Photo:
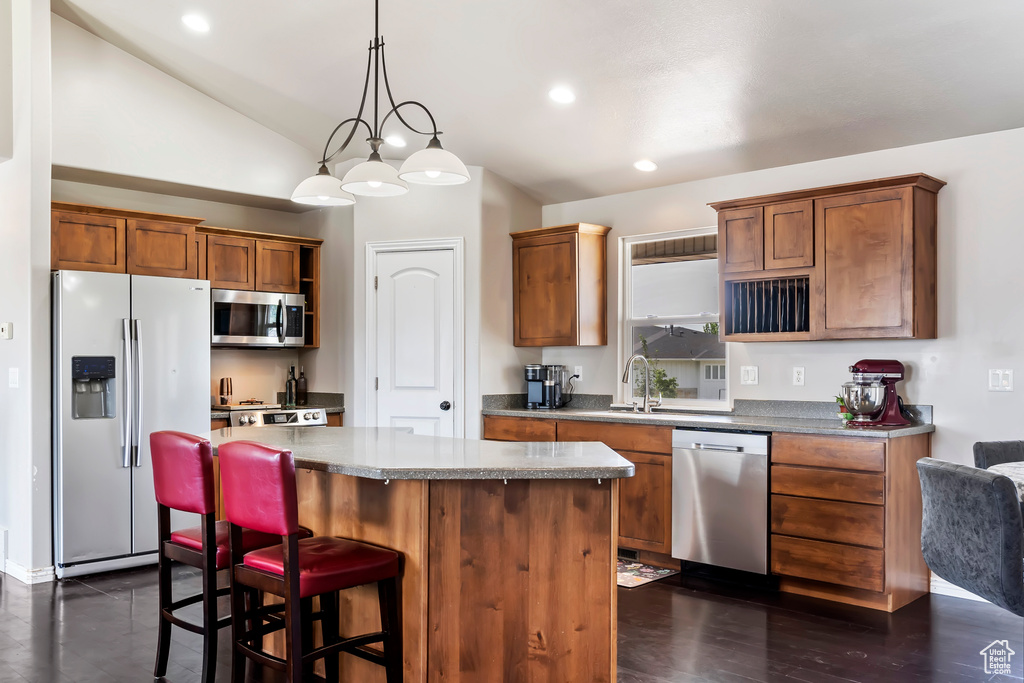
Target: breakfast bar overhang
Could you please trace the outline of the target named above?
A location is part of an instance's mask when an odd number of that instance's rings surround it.
[[[210,433],[214,448],[231,440],[250,440],[293,451],[296,466],[300,523],[318,534],[350,538],[394,549],[403,555],[400,583],[405,682],[579,681],[616,681],[616,570],[619,478],[633,476],[634,466],[602,443],[516,443],[423,436],[396,429],[372,428],[305,429],[269,426],[259,430],[223,429]],[[380,627],[374,586],[343,591],[341,613],[342,636]],[[342,658],[342,681],[384,682],[383,669],[349,656]]]

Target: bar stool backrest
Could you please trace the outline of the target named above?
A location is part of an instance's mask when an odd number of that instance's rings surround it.
[[[273,448],[251,441],[236,441],[220,445],[218,449],[225,517],[231,524],[266,533],[287,536],[299,532],[294,459],[291,451]]]
[[[212,448],[208,440],[187,433],[171,431],[161,431],[150,434],[155,494],[157,502],[161,505],[181,511],[202,514],[215,513],[215,493]]]

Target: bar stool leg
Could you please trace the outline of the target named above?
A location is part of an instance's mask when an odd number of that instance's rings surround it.
[[[393,578],[378,582],[378,591],[380,607],[382,631],[386,634],[383,645],[387,683],[401,683],[403,676],[402,635],[400,631],[400,607],[397,588],[397,578]]]
[[[324,645],[340,640],[339,625],[340,617],[338,592],[320,595],[320,604],[323,614],[321,623]],[[334,683],[340,679],[339,653],[325,658],[325,672],[327,681]]]
[[[159,605],[158,642],[157,655],[154,670],[154,677],[163,677],[167,670],[171,640],[171,623],[165,618],[164,610],[169,609],[172,602],[171,595],[171,584],[170,561],[161,556],[158,562]]]
[[[218,645],[218,626],[216,570],[215,566],[204,570],[203,577],[203,599],[204,629],[202,683],[214,683],[216,672],[216,665]]]

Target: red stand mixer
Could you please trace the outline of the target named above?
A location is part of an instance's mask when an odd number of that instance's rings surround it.
[[[848,412],[852,413],[853,417],[847,424],[852,427],[892,427],[908,425],[912,423],[902,415],[901,402],[896,390],[896,383],[905,378],[905,367],[901,362],[894,360],[865,359],[857,362],[848,369],[853,375],[852,381],[843,384],[841,396]]]

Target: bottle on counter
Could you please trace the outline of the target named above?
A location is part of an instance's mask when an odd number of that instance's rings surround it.
[[[285,405],[290,407],[296,405],[296,388],[297,382],[294,371],[294,366],[290,366],[288,377],[286,381],[285,392]]]
[[[296,401],[296,405],[301,406],[307,405],[308,401],[307,380],[304,374],[304,368],[300,366],[300,374],[296,382],[296,391],[295,395]]]

